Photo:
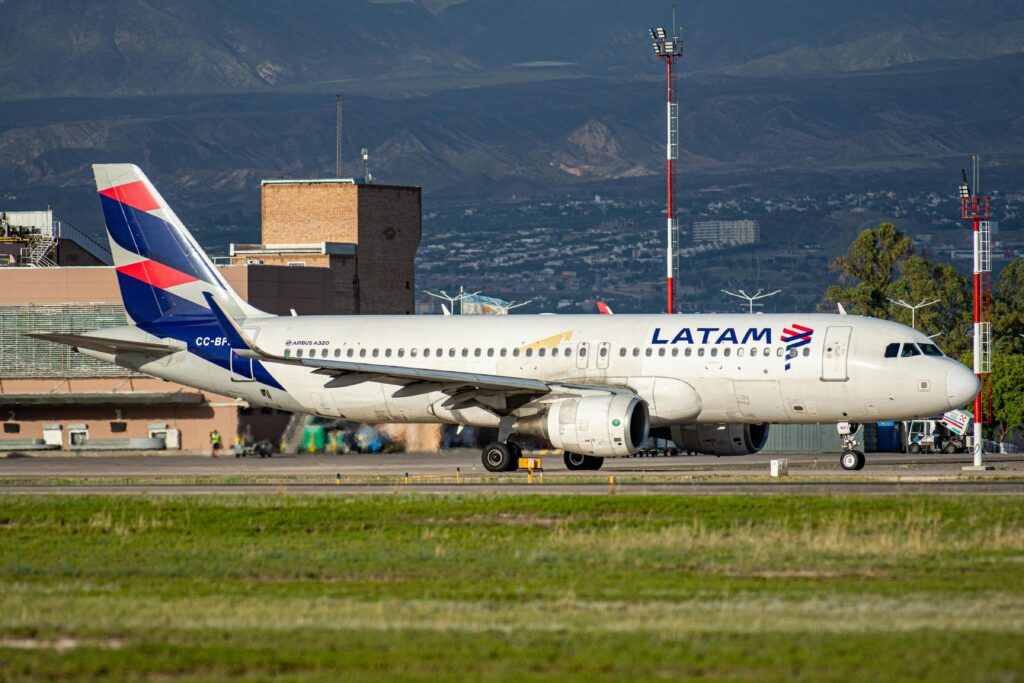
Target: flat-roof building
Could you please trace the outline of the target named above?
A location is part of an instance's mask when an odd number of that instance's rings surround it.
[[[760,238],[759,223],[754,220],[738,220],[732,221],[711,220],[707,221],[697,221],[692,224],[692,236],[694,242],[728,243],[739,244],[749,244],[758,242]]]
[[[79,231],[56,225],[51,212],[16,212],[39,214],[30,225],[26,216],[0,213],[9,217],[0,227],[0,261],[11,267],[0,267],[0,449],[45,439],[64,448],[118,447],[169,431],[176,437],[167,441],[189,451],[209,450],[209,433],[216,428],[230,447],[234,435],[279,439],[290,415],[269,409],[253,409],[233,399],[145,376],[74,352],[68,347],[23,336],[28,331],[75,332],[127,324],[117,280],[106,249]],[[261,245],[232,245],[229,257],[214,259],[233,288],[256,308],[287,316],[292,308],[302,314],[412,313],[414,303],[414,260],[420,237],[420,188],[360,185],[344,180],[265,181],[262,187],[263,219]],[[47,221],[54,229],[44,236]]]

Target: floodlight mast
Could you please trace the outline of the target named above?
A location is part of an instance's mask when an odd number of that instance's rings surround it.
[[[888,297],[888,301],[894,304],[911,310],[912,318],[912,328],[916,329],[916,310],[935,304],[940,303],[940,299],[928,300],[923,300],[917,304],[911,305],[902,299],[897,300]]]
[[[681,41],[678,35],[674,35],[670,38],[663,27],[649,29],[653,49],[656,56],[666,62],[666,167],[667,201],[666,209],[667,225],[666,243],[667,247],[666,263],[667,313],[673,313],[674,296],[675,262],[678,232],[674,214],[674,182],[673,163],[678,157],[678,112],[676,100],[676,79],[674,69],[674,62],[681,57]],[[674,13],[672,32],[676,31]]]
[[[763,293],[763,289],[759,288],[753,296],[749,295],[742,289],[737,290],[737,292],[733,292],[726,290],[720,290],[725,294],[748,301],[748,311],[751,315],[755,306],[762,306],[765,304],[755,303],[756,301],[773,296],[781,292],[783,290],[776,290],[769,293]]]
[[[989,375],[991,371],[992,356],[990,311],[991,301],[991,269],[990,198],[977,196],[980,192],[980,157],[972,154],[973,170],[973,192],[967,181],[966,171],[962,170],[962,183],[959,189],[962,219],[972,225],[974,254],[973,293],[974,322],[973,337],[973,359],[974,371],[980,383],[980,391],[975,398],[974,411],[973,467],[979,469],[986,468],[983,462],[984,446],[982,429],[991,408]]]

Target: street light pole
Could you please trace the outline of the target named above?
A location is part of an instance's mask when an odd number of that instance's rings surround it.
[[[940,302],[939,298],[930,301],[924,300],[915,305],[912,305],[901,299],[900,300],[896,300],[889,298],[888,300],[892,303],[911,310],[912,316],[912,328],[916,329],[916,309],[923,308]]]
[[[731,296],[742,299],[747,301],[749,306],[748,310],[749,314],[753,314],[753,309],[755,305],[759,306],[763,306],[763,304],[755,304],[755,301],[775,295],[781,292],[783,290],[777,290],[763,295],[763,289],[759,288],[754,295],[748,295],[743,289],[739,289],[736,293],[725,290],[720,290],[724,293]]]

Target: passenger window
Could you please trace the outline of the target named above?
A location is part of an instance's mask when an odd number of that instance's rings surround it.
[[[341,355],[341,350],[340,348],[336,348],[334,352],[334,356],[335,358],[339,358]]]
[[[494,349],[492,348],[488,348],[487,351],[487,356],[489,357],[493,357],[494,355]]]
[[[901,357],[905,358],[910,357],[921,355],[920,351],[915,344],[909,343],[905,343],[902,348]]]
[[[289,358],[291,354],[291,349],[287,349],[287,347],[284,351],[284,356],[285,358]]]
[[[687,357],[691,357],[692,353],[692,349],[691,347],[687,347],[685,351],[685,356]]]
[[[700,349],[699,347],[697,354],[699,357],[703,357],[705,354],[705,350],[702,346]]]
[[[884,357],[889,358],[894,358],[898,357],[900,344],[898,343],[891,343],[887,345],[885,350]]]
[[[513,348],[512,352],[512,356],[517,358],[520,354],[520,352],[519,348]]]
[[[546,350],[545,348],[541,348],[538,350],[538,354],[540,357],[544,357],[546,354]]]
[[[347,351],[346,355],[350,358],[353,357],[354,353],[354,349],[350,348]]]
[[[417,358],[417,349],[415,348],[411,348],[410,351],[410,356],[415,358],[416,356]]]
[[[552,357],[556,357],[559,355],[559,351],[558,347],[554,347],[556,348],[553,348],[551,353]]]
[[[480,357],[482,353],[480,348],[476,348],[474,351],[474,357]]]
[[[379,356],[379,349],[376,349],[376,348],[372,350],[372,356],[375,358]]]
[[[572,354],[572,349],[573,348],[569,347],[565,349],[565,353],[563,354],[567,357],[570,357]]]
[[[359,350],[359,355],[362,359],[363,358],[366,356],[366,350],[367,349],[363,348]]]
[[[932,344],[919,344],[920,349],[922,350],[925,355],[932,356],[936,356],[940,357],[944,355],[942,352],[936,345]]]
[[[712,347],[710,353],[711,357],[717,357],[718,353],[718,351],[717,347]]]
[[[533,349],[531,348],[527,348],[525,352],[526,357],[532,357],[533,353]]]
[[[450,348],[448,353],[449,357],[455,357],[456,353],[456,349],[454,348]]]
[[[784,348],[781,347],[777,349],[776,354],[776,355],[780,357],[784,355]]]
[[[397,356],[401,358],[402,357],[404,357],[404,350],[403,348],[399,348],[397,352]]]
[[[323,348],[321,351],[321,356],[322,358],[326,358],[328,355],[328,350],[327,348]]]
[[[423,356],[426,357],[430,357],[430,349],[428,348],[424,348],[423,351]]]
[[[599,350],[599,355],[602,359],[608,355],[608,349],[606,346],[602,346]]]
[[[632,353],[632,354],[634,357],[638,357],[639,355],[639,348],[635,347],[634,346]]]
[[[391,357],[392,350],[389,348],[385,350],[385,357]]]
[[[301,358],[303,355],[303,349],[300,348],[296,350],[296,356],[297,358]]]
[[[664,357],[666,354],[666,349],[663,347],[659,349],[659,353],[657,354],[661,357]]]
[[[505,348],[501,348],[500,351],[500,356],[502,357],[506,357],[507,355],[507,349]]]
[[[653,353],[653,350],[649,347],[645,349],[645,356],[647,357],[651,357]]]
[[[673,346],[671,355],[676,358],[679,354],[679,349],[678,347],[674,347]]]
[[[462,357],[468,357],[469,353],[469,352],[468,348],[463,348],[461,353]]]
[[[626,347],[620,347],[620,354],[619,352],[620,357],[624,357],[627,355],[627,351]]]
[[[808,356],[810,355],[810,349],[808,348],[804,348],[803,351],[803,356],[807,357]]]
[[[587,347],[583,346],[579,349],[579,356],[584,358],[587,354]]]
[[[437,348],[436,350],[436,354],[434,354],[438,357],[442,357],[443,355],[443,349],[441,348]],[[452,355],[454,355],[454,348],[452,351]]]
[[[742,357],[744,354],[744,348],[741,347],[737,349],[737,357]]]

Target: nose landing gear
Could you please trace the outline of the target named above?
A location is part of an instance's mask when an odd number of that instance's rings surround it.
[[[845,470],[862,470],[866,461],[864,453],[857,449],[858,443],[856,439],[856,435],[860,429],[860,425],[848,422],[841,422],[837,424],[838,432],[842,439],[843,445],[843,452],[840,459],[841,467]]]

